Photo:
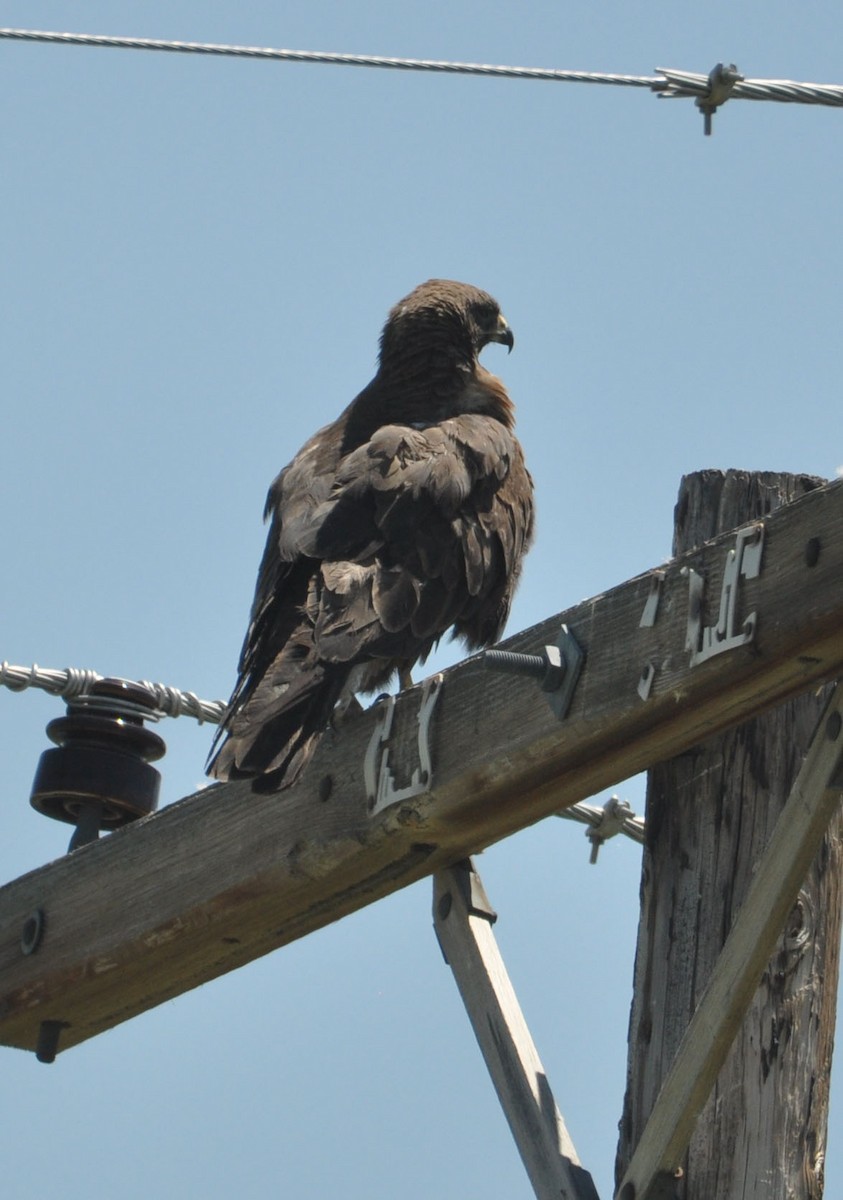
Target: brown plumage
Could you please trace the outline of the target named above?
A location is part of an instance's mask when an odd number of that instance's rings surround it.
[[[382,334],[378,374],[336,421],[317,432],[271,485],[264,513],[271,523],[234,690],[210,758],[209,773],[222,780],[254,776],[260,790],[274,790],[296,781],[341,698],[381,688],[397,669],[405,679],[414,662],[422,661],[449,628],[473,650],[494,642],[502,632],[533,527],[532,482],[514,431],[514,408],[501,381],[479,364],[477,354],[492,340],[512,347],[513,336],[494,299],[474,286],[431,279],[392,308]]]

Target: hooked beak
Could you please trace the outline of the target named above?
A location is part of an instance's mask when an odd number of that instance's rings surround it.
[[[499,314],[496,330],[491,336],[490,340],[506,345],[510,354],[514,344],[514,335],[512,330],[503,316]]]

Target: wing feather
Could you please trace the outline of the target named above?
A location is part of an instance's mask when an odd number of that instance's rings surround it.
[[[380,371],[336,422],[321,429],[278,476],[268,494],[265,513],[270,527],[240,660],[238,680],[211,755],[210,770],[219,778],[260,775],[267,789],[292,782],[309,757],[345,686],[381,687],[395,667],[421,661],[449,628],[472,648],[493,642],[503,630],[524,554],[532,537],[532,484],[513,430],[513,407],[502,384],[477,363],[474,333],[467,332],[471,304],[489,321],[499,319],[499,309],[486,293],[446,281],[430,281],[393,309],[382,338]]]

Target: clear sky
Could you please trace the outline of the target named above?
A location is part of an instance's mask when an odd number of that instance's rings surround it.
[[[843,461],[840,407],[842,111],[733,101],[716,116],[710,139],[691,100],[663,101],[644,91],[0,42],[2,202],[2,659],[159,680],[214,698],[229,695],[264,537],[260,518],[267,484],[313,430],[335,416],[372,375],[382,320],[395,300],[431,275],[465,279],[494,293],[517,334],[515,353],[484,352],[518,404],[519,430],[537,486],[539,530],[508,629],[518,631],[668,557],[680,476],[707,467],[805,471],[832,478]],[[531,1193],[431,927],[427,881],[73,1050],[48,1069],[24,1053],[2,1050],[4,1194],[11,1199],[294,1197],[515,1200]],[[203,4],[195,0],[0,2],[0,25],[643,74],[665,65],[700,72],[733,60],[746,75],[843,83],[843,12],[833,3],[528,3],[464,0]],[[484,853],[478,865],[499,916],[497,936],[571,1134],[604,1199],[609,1198],[625,1068],[641,852],[618,838],[591,868],[582,827],[552,819]],[[47,721],[65,710],[42,693],[0,694],[6,748],[0,878],[8,880],[63,853],[68,830],[36,816],[27,800]],[[163,804],[199,786],[211,731],[181,720],[164,724]],[[828,1139],[827,1196],[843,1195],[843,1095],[839,1062]],[[618,788],[641,812],[643,780]],[[457,660],[448,646],[435,665]]]

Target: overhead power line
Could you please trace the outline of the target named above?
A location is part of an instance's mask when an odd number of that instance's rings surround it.
[[[14,692],[21,692],[33,687],[69,701],[88,695],[93,684],[105,677],[91,669],[70,668],[62,669],[43,668],[35,664],[25,667],[2,661],[0,665],[0,685]],[[634,814],[627,803],[613,796],[602,808],[579,802],[558,815],[589,825],[588,834],[592,846],[591,861],[596,863],[599,846],[620,832],[640,844],[644,837],[644,820]],[[189,716],[201,723],[219,724],[227,705],[223,700],[208,701],[169,685],[140,681],[140,685],[154,696],[156,712],[144,712],[145,718]]]
[[[0,685],[17,692],[34,687],[68,700],[87,695],[92,685],[105,678],[94,670],[73,668],[61,669],[42,668],[35,664],[30,667],[15,666],[4,661],[0,665]],[[140,681],[140,686],[148,690],[154,697],[158,714],[172,717],[189,716],[201,723],[218,724],[226,707],[225,701],[202,700],[194,694],[164,684]]]
[[[277,48],[68,33],[0,28],[0,37],[8,39],[115,48],[201,54],[216,56],[253,58],[286,61],[461,74],[501,76],[516,78],[597,83],[639,87],[649,87],[663,80],[635,76],[456,62],[311,51],[301,51]]]
[[[662,98],[692,97],[705,117],[705,132],[710,134],[712,113],[729,98],[843,107],[843,85],[806,83],[779,79],[745,79],[733,64],[718,64],[707,74],[657,67],[655,76],[649,76],[364,55],[251,46],[5,28],[0,28],[0,39],[84,46],[197,54],[322,64],[500,77],[557,82],[586,83],[650,89]]]

